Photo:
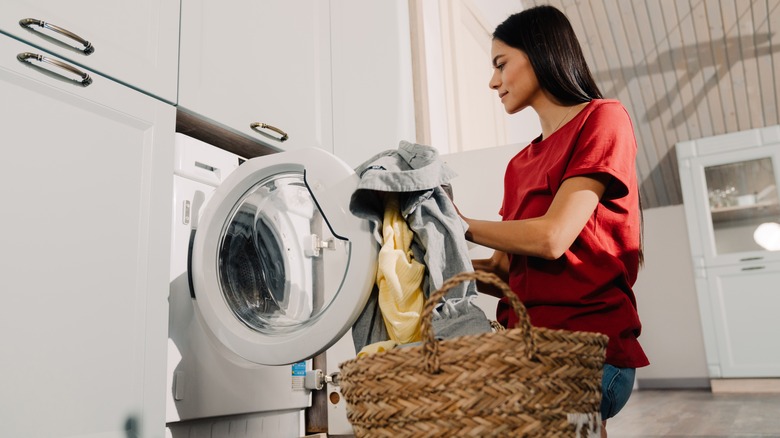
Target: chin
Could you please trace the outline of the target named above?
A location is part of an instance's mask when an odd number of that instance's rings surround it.
[[[508,105],[504,105],[506,113],[511,115],[514,114],[518,113],[523,110],[529,107],[529,105],[511,105],[513,106]]]

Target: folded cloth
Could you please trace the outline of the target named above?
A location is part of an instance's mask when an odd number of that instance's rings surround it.
[[[385,209],[383,223],[383,243],[378,256],[377,278],[376,282],[379,289],[379,304],[386,328],[391,340],[404,344],[421,340],[420,329],[422,311],[425,299],[422,289],[422,284],[426,266],[413,259],[410,248],[414,235],[400,214],[397,195],[388,193],[385,197]]]
[[[428,271],[423,283],[423,291],[426,297],[442,286],[445,280],[459,273],[473,270],[465,237],[466,224],[458,214],[452,201],[442,186],[447,185],[456,175],[438,156],[438,151],[433,147],[401,141],[397,150],[384,151],[369,159],[355,169],[360,178],[358,187],[351,197],[349,209],[352,213],[369,221],[370,228],[379,245],[383,244],[382,227],[384,216],[384,192],[397,193],[401,214],[414,234],[411,250],[415,259],[423,261]],[[448,291],[444,301],[453,300],[448,310],[437,309],[432,316],[432,326],[437,337],[449,337],[452,333],[471,334],[487,332],[491,330],[489,321],[482,310],[474,304],[472,297],[477,294],[475,281],[461,283]],[[373,333],[376,326],[376,302],[371,300],[352,329],[357,351],[361,349],[359,342],[370,343],[387,339],[378,338],[382,333]],[[455,321],[460,318],[469,322],[460,330],[450,331],[459,324]]]

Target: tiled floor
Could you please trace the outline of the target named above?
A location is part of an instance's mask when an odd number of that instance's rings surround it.
[[[609,420],[607,430],[610,438],[637,437],[780,437],[780,394],[713,394],[707,390],[635,390],[625,408],[614,418]]]

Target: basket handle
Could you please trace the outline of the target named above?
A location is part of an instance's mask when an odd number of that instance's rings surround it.
[[[434,292],[426,302],[421,317],[421,329],[423,340],[423,349],[424,367],[426,371],[434,374],[440,372],[438,341],[434,336],[431,319],[433,310],[448,291],[462,282],[476,280],[493,285],[499,288],[507,299],[517,315],[519,327],[522,331],[526,349],[526,358],[532,359],[536,351],[536,343],[531,327],[530,320],[525,307],[507,284],[494,274],[483,271],[465,272],[456,275],[445,281],[441,288]]]

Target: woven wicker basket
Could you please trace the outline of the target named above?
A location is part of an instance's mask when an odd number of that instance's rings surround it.
[[[531,327],[525,308],[506,284],[494,275],[482,272],[456,274],[431,296],[422,314],[423,341],[421,345],[394,349],[341,363],[340,389],[347,402],[347,416],[357,436],[383,437],[500,436],[550,437],[599,436],[602,369],[608,336],[595,333],[565,331]],[[475,279],[499,286],[520,318],[519,327],[497,332],[453,338],[439,341],[434,339],[430,321],[432,309],[448,290],[461,282]]]

